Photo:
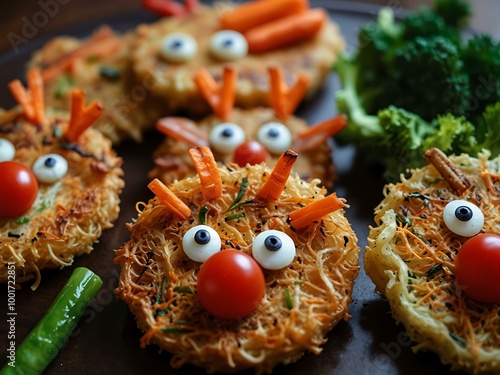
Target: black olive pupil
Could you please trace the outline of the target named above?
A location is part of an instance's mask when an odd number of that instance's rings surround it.
[[[473,214],[472,209],[466,206],[460,206],[456,208],[455,213],[456,218],[461,221],[468,221],[472,219]]]
[[[234,41],[230,39],[225,39],[227,40],[224,40],[222,44],[223,44],[224,47],[229,47],[233,45],[234,43]]]
[[[229,128],[225,128],[222,132],[222,136],[228,138],[233,136],[234,132],[233,130]]]
[[[275,138],[279,136],[279,132],[278,130],[274,128],[270,128],[268,132],[269,137]]]
[[[203,245],[209,243],[211,238],[210,234],[207,230],[203,229],[199,229],[195,234],[194,238],[195,242],[201,245]]]
[[[176,40],[172,42],[172,48],[177,49],[181,47],[182,47],[183,43],[183,42],[179,40]]]
[[[54,158],[50,157],[49,157],[45,160],[44,164],[45,166],[50,168],[55,166],[54,165],[56,164],[56,160]]]
[[[275,251],[279,250],[282,246],[282,242],[281,241],[277,236],[271,235],[267,237],[264,242],[265,247],[270,251]]]

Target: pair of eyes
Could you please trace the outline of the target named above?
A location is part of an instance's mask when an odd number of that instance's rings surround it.
[[[212,130],[209,137],[210,144],[212,148],[221,153],[232,153],[241,144],[245,141],[245,132],[239,125],[232,123],[222,123],[215,126]],[[283,124],[276,122],[269,122],[260,127],[257,134],[258,141],[270,152],[274,154],[280,154],[290,148],[292,141],[292,136],[288,128]]]
[[[210,51],[214,57],[222,61],[233,61],[245,57],[248,52],[248,44],[245,38],[241,33],[231,30],[221,30],[212,35],[210,42]],[[174,32],[166,36],[162,39],[160,53],[163,58],[172,63],[183,63],[191,60],[196,56],[198,49],[197,41],[190,35],[182,32]]]
[[[252,255],[262,268],[270,270],[277,270],[285,267],[291,264],[295,256],[296,252],[295,245],[293,241],[286,233],[275,230],[269,230],[260,233],[254,240],[252,244]],[[182,242],[183,249],[186,255],[192,260],[199,262],[204,262],[213,255],[221,250],[221,240],[217,232],[212,228],[206,225],[197,225],[186,232],[183,237]]]
[[[53,183],[59,180],[65,176],[68,170],[68,164],[65,158],[57,154],[46,154],[38,158],[32,166],[32,170],[38,181],[42,183]],[[15,155],[15,147],[11,142],[5,139],[0,139],[0,162],[13,160]]]

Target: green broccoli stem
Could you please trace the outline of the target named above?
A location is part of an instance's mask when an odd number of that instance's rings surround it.
[[[356,63],[348,56],[344,54],[340,56],[335,65],[335,69],[340,79],[343,88],[339,91],[338,90],[336,99],[339,112],[347,114],[349,123],[342,135],[347,141],[352,141],[356,139],[361,135],[364,139],[382,135],[382,129],[378,117],[372,115],[368,115],[362,105],[360,96],[357,91],[359,69]]]
[[[0,372],[1,375],[12,375],[17,374],[28,375],[41,374],[56,356],[71,335],[81,317],[91,301],[102,285],[102,280],[91,271],[82,267],[75,269],[71,276],[44,316],[23,341],[16,351],[14,367],[7,362]]]

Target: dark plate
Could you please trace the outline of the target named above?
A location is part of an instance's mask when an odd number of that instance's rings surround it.
[[[103,278],[104,285],[84,315],[78,327],[66,345],[47,369],[46,374],[138,374],[151,373],[174,374],[204,374],[203,370],[187,365],[176,371],[169,367],[169,353],[159,353],[155,346],[139,349],[141,333],[137,328],[133,317],[125,304],[113,297],[119,276],[118,267],[113,264],[114,252],[129,236],[124,224],[136,216],[134,206],[136,201],[149,199],[152,195],[146,187],[148,180],[144,172],[152,168],[151,151],[161,140],[156,134],[148,134],[142,144],[126,142],[118,147],[117,151],[124,159],[126,185],[122,197],[121,213],[113,229],[106,230],[92,253],[76,259],[73,266],[62,270],[43,272],[41,284],[35,292],[31,291],[29,282],[16,291],[16,310],[15,341],[17,346],[43,315],[70,275],[74,267],[83,266],[90,268]],[[390,314],[388,303],[374,293],[374,286],[362,269],[354,287],[353,302],[350,308],[351,319],[340,323],[331,331],[322,353],[317,356],[307,352],[296,364],[276,367],[275,373],[291,375],[308,373],[321,374],[443,374],[449,371],[434,353],[413,353],[404,327],[395,323]],[[368,228],[373,222],[373,209],[382,198],[383,177],[355,162],[355,147],[335,147],[334,156],[339,177],[334,190],[350,204],[347,215],[357,234],[361,249],[365,247]],[[356,48],[356,35],[360,26],[375,18],[377,8],[348,2],[312,1],[312,5],[325,7],[340,26],[349,50]],[[13,102],[6,88],[7,81],[24,76],[25,65],[31,53],[51,37],[47,36],[32,41],[16,53],[12,51],[0,57],[0,102],[2,107],[9,107]],[[340,86],[333,73],[324,88],[314,100],[302,106],[297,114],[314,123],[335,115],[334,95]],[[141,22],[152,21],[155,17],[139,9],[135,12],[104,17],[62,32],[69,35],[85,36],[105,22],[119,30],[126,30]],[[6,288],[2,285],[0,315],[0,363],[5,364],[8,344],[7,305]]]

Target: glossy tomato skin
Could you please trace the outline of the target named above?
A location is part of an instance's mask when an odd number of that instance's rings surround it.
[[[239,165],[240,167],[244,167],[247,163],[251,165],[259,164],[265,161],[267,157],[268,153],[264,146],[259,142],[254,140],[250,140],[243,143],[238,146],[234,152],[233,161]]]
[[[197,288],[197,294],[200,302],[206,310],[218,318],[225,319],[235,319],[242,318],[250,314],[256,310],[260,304],[265,292],[265,278],[262,270],[256,261],[250,256],[241,251],[232,250],[223,250],[213,255],[206,261],[202,264],[198,273]]]
[[[479,234],[467,240],[460,248],[455,261],[455,274],[458,284],[469,297],[479,302],[492,303],[496,303],[500,302],[500,236],[495,234],[488,233],[484,234]]]
[[[38,191],[38,183],[36,178],[32,171],[23,164],[13,161],[0,162],[0,217],[14,218],[22,215],[31,208],[36,198]]]

